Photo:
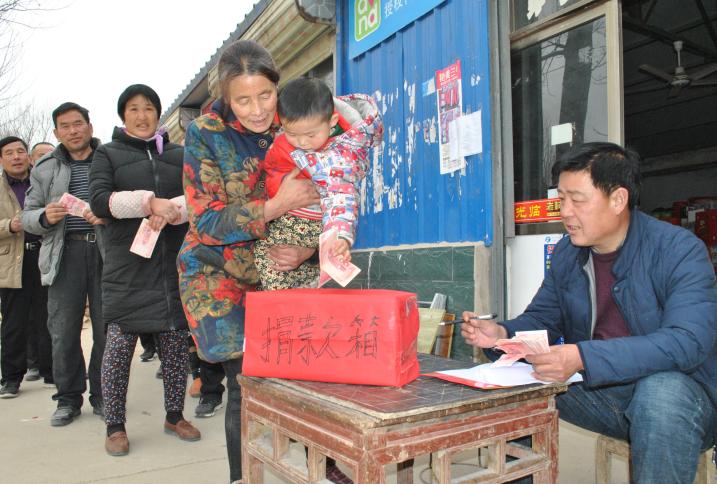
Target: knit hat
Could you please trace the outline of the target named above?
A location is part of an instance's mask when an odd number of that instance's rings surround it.
[[[160,98],[157,93],[149,86],[142,84],[135,84],[129,86],[123,91],[118,100],[117,110],[120,118],[124,123],[124,113],[127,102],[135,96],[137,95],[141,95],[149,100],[153,104],[157,111],[158,117],[162,114]]]

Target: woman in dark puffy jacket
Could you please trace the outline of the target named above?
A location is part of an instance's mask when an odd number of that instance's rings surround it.
[[[118,113],[125,126],[115,128],[111,142],[99,147],[94,155],[90,176],[90,203],[93,213],[108,220],[104,234],[105,248],[102,283],[103,317],[107,326],[107,340],[102,366],[102,384],[107,430],[105,448],[108,454],[116,456],[129,453],[129,444],[124,425],[126,420],[125,409],[131,359],[140,333],[157,333],[162,361],[166,417],[164,431],[187,441],[200,440],[200,432],[183,418],[188,354],[187,341],[187,324],[179,297],[176,258],[187,227],[186,207],[182,186],[183,147],[169,142],[167,134],[157,126],[162,105],[156,92],[146,85],[137,84],[128,87],[118,98]],[[151,230],[159,232],[156,244],[152,247]]]

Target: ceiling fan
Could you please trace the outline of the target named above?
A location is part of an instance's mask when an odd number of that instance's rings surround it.
[[[665,86],[658,88],[649,88],[642,90],[637,90],[631,91],[631,93],[655,91],[666,87],[671,88],[667,97],[674,97],[680,94],[682,90],[688,87],[694,87],[717,86],[717,80],[709,80],[704,78],[717,71],[717,63],[708,64],[692,73],[688,74],[681,62],[681,53],[683,46],[683,41],[677,40],[672,43],[677,55],[677,63],[673,75],[663,70],[647,64],[640,65],[638,69],[666,82]]]

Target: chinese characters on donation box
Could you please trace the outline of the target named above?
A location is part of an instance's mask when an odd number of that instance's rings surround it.
[[[245,329],[245,351],[243,371],[244,375],[346,383],[401,386],[417,378],[419,369],[416,350],[419,321],[416,294],[393,290],[291,289],[287,290],[252,292],[247,294]]]

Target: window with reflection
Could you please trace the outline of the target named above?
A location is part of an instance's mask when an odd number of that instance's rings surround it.
[[[607,56],[604,16],[590,22],[513,52],[511,56],[511,69],[514,151],[514,197],[516,202],[521,201],[547,198],[547,190],[551,186],[550,169],[556,158],[574,143],[607,140]]]

